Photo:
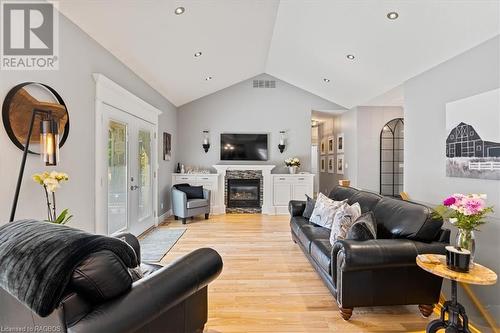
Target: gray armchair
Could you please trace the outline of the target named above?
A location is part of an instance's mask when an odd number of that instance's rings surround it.
[[[172,187],[171,199],[172,197],[172,206],[173,214],[176,220],[180,218],[182,219],[182,223],[185,224],[188,217],[192,217],[203,214],[205,215],[205,219],[209,219],[210,207],[210,190],[203,189],[203,199],[188,199],[186,193],[176,188],[177,184]]]

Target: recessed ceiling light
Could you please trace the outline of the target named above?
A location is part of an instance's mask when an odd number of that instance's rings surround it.
[[[349,54],[345,57],[347,57],[347,59],[352,60],[356,57],[355,56],[351,54]]]
[[[399,16],[400,15],[396,12],[390,12],[387,14],[387,18],[391,20],[396,20]]]
[[[175,10],[175,14],[178,15],[180,15],[184,13],[185,12],[185,8],[183,7],[177,7]]]
[[[331,80],[327,78],[323,78],[323,80],[325,83],[329,83],[330,81]]]
[[[202,54],[202,52],[196,52],[194,55],[194,57],[200,57]]]
[[[209,76],[204,79],[207,81],[209,81],[213,79],[213,77],[211,76]]]

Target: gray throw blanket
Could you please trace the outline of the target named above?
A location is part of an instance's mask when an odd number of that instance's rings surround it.
[[[47,316],[55,310],[60,302],[71,277],[73,271],[79,263],[91,254],[103,250],[109,250],[116,254],[127,267],[137,267],[137,259],[134,251],[127,243],[115,238],[92,234],[66,226],[32,220],[21,220],[14,222],[8,223],[0,227],[0,286],[39,315],[43,317]]]

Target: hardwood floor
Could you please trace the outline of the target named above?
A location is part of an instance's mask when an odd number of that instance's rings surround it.
[[[228,215],[214,216],[206,221],[201,216],[186,225],[169,218],[160,228],[174,228],[187,227],[186,233],[162,260],[162,264],[166,264],[197,248],[210,247],[218,251],[224,259],[224,269],[220,276],[209,286],[209,319],[205,332],[210,333],[272,332],[276,333],[309,332],[313,333],[334,332],[422,332],[430,319],[422,318],[416,306],[361,308],[355,309],[351,320],[347,322],[341,319],[334,299],[296,244],[291,239],[287,216],[268,216],[253,214],[255,215]]]

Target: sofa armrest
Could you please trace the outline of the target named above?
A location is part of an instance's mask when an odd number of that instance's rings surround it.
[[[185,192],[178,190],[174,187],[172,189],[172,194],[171,198],[172,202],[172,211],[174,216],[186,217],[187,213],[187,196]]]
[[[377,269],[393,267],[412,266],[416,265],[416,256],[423,253],[444,254],[446,243],[434,242],[430,243],[426,243],[404,239],[377,239],[375,240],[362,241],[348,240],[340,240],[335,242],[332,248],[332,272],[336,272],[338,268],[344,271],[352,271]]]
[[[111,236],[120,239],[124,241],[133,248],[137,258],[137,262],[140,264],[141,263],[141,259],[140,244],[138,240],[133,234],[126,232],[119,232],[114,234]]]
[[[133,332],[160,316],[171,308],[189,297],[206,286],[220,274],[223,264],[220,256],[214,249],[205,248],[196,250],[174,262],[170,265],[162,268],[146,277],[135,282],[129,292],[115,299],[100,305],[75,324],[68,328],[68,332],[74,333],[101,332],[114,333]]]
[[[288,208],[291,215],[292,216],[302,216],[306,206],[306,201],[291,200],[289,203]]]
[[[210,206],[211,192],[211,191],[207,189],[203,189],[203,194],[204,200],[205,198],[208,202],[208,206]]]

